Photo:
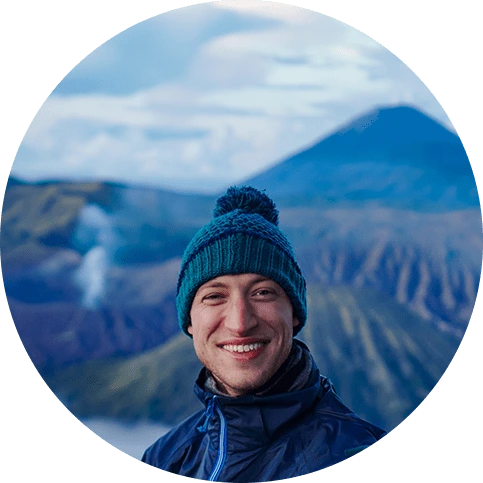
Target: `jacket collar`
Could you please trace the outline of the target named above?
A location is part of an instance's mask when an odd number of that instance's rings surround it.
[[[219,431],[221,415],[216,409],[220,411],[227,424],[229,450],[237,451],[253,449],[262,446],[270,441],[278,431],[296,419],[314,405],[321,391],[321,380],[319,371],[308,350],[304,344],[304,350],[308,351],[312,364],[312,369],[307,382],[303,388],[293,391],[263,396],[251,395],[235,397],[216,395],[205,389],[206,369],[202,370],[198,379],[195,384],[195,394],[207,408],[206,415],[205,430],[215,441]]]

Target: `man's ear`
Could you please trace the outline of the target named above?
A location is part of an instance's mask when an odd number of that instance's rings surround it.
[[[192,325],[189,325],[187,328],[187,332],[191,335],[193,335],[193,332]]]
[[[299,325],[299,321],[298,319],[294,317],[293,320],[293,327],[295,327]]]

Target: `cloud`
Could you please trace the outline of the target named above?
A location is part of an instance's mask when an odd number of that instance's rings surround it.
[[[237,1],[208,4],[176,10],[134,26],[103,45],[77,66],[41,108],[25,137],[14,164],[13,173],[27,179],[52,178],[105,179],[154,184],[167,187],[213,191],[248,177],[328,134],[352,118],[375,106],[411,102],[442,121],[448,121],[439,104],[414,74],[398,59],[369,37],[346,25],[323,15],[283,4]]]

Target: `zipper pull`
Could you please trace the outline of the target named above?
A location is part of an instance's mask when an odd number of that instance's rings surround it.
[[[214,414],[214,410],[215,400],[216,396],[213,396],[210,400],[207,407],[205,414],[205,420],[203,425],[196,428],[199,432],[204,433],[207,431],[208,425]]]

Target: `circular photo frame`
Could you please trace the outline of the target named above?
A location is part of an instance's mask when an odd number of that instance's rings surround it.
[[[431,400],[447,398],[434,389],[460,346],[475,308],[481,271],[482,235],[481,209],[474,175],[463,142],[445,111],[423,82],[400,59],[376,41],[337,19],[298,6],[260,1],[222,1],[177,8],[136,23],[96,48],[61,80],[42,105],[23,138],[6,181],[0,245],[8,314],[28,356],[17,354],[18,364],[29,372],[29,385],[19,400],[32,401],[31,391],[38,391],[73,431],[123,467],[126,453],[138,461],[157,439],[172,432],[194,413],[206,411],[192,390],[203,365],[215,374],[196,340],[179,330],[180,269],[189,271],[185,250],[201,226],[213,226],[212,209],[229,186],[250,186],[269,196],[277,204],[279,231],[288,239],[306,283],[307,321],[296,337],[307,346],[321,374],[329,378],[337,396],[357,416],[390,433],[363,454],[377,459],[378,448],[391,454],[392,441],[408,426]],[[349,458],[371,444],[347,445],[345,457],[298,473],[285,460],[286,472],[230,473],[224,457],[217,474],[172,469],[168,471],[201,479],[219,478],[223,481],[268,481],[309,474],[320,469],[356,468],[366,457]],[[133,460],[135,470],[159,477],[157,458],[147,466]],[[278,275],[263,262],[255,268],[235,269],[232,275],[256,271]],[[303,297],[280,282],[293,307]],[[277,459],[273,453],[270,461],[254,460],[264,471]],[[211,278],[232,274],[224,268],[211,270]],[[268,359],[276,376],[280,360]],[[306,438],[322,438],[326,426]],[[258,328],[252,342],[267,336]],[[444,402],[433,401],[430,412]]]

